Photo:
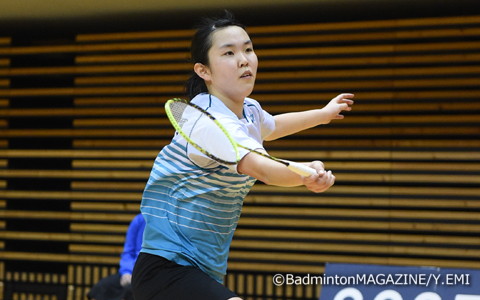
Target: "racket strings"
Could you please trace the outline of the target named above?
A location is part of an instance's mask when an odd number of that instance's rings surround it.
[[[233,144],[231,139],[225,129],[219,125],[215,118],[202,109],[192,104],[181,101],[173,101],[169,103],[170,117],[173,117],[175,123],[177,124],[176,129],[186,140],[190,144],[206,156],[222,164],[232,165],[238,163],[238,151],[235,144]],[[191,158],[199,155],[192,154]]]

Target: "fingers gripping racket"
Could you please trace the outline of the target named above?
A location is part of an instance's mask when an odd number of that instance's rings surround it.
[[[242,148],[285,165],[290,170],[302,176],[309,176],[317,174],[316,170],[303,164],[280,159],[274,157],[268,154],[241,145],[234,140],[220,122],[212,115],[203,109],[193,104],[181,99],[176,98],[167,101],[165,105],[165,111],[170,121],[177,132],[185,138],[187,142],[203,154],[208,157],[222,164],[231,165],[237,164],[241,159],[237,148]]]

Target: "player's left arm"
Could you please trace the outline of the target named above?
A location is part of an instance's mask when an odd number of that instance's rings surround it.
[[[264,139],[270,141],[299,132],[303,130],[323,124],[327,124],[334,119],[343,119],[344,117],[341,113],[344,111],[350,111],[352,108],[354,94],[344,93],[333,98],[324,108],[297,112],[293,112],[276,115],[274,116],[275,124],[275,130]]]

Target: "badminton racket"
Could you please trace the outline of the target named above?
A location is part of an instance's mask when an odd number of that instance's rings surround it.
[[[165,105],[165,110],[168,118],[175,129],[188,143],[204,155],[221,164],[228,165],[235,165],[241,160],[238,149],[242,148],[282,164],[292,171],[302,176],[309,176],[317,174],[316,170],[303,164],[277,158],[265,153],[242,145],[236,142],[221,123],[211,114],[202,108],[194,104],[178,98],[174,98],[167,101]]]

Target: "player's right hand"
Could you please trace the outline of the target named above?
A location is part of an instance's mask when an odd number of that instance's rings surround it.
[[[335,176],[333,175],[331,171],[325,171],[323,162],[318,161],[314,161],[308,165],[316,170],[317,170],[318,174],[303,178],[303,184],[311,191],[315,193],[319,193],[324,192],[330,188],[334,184],[335,180]]]

